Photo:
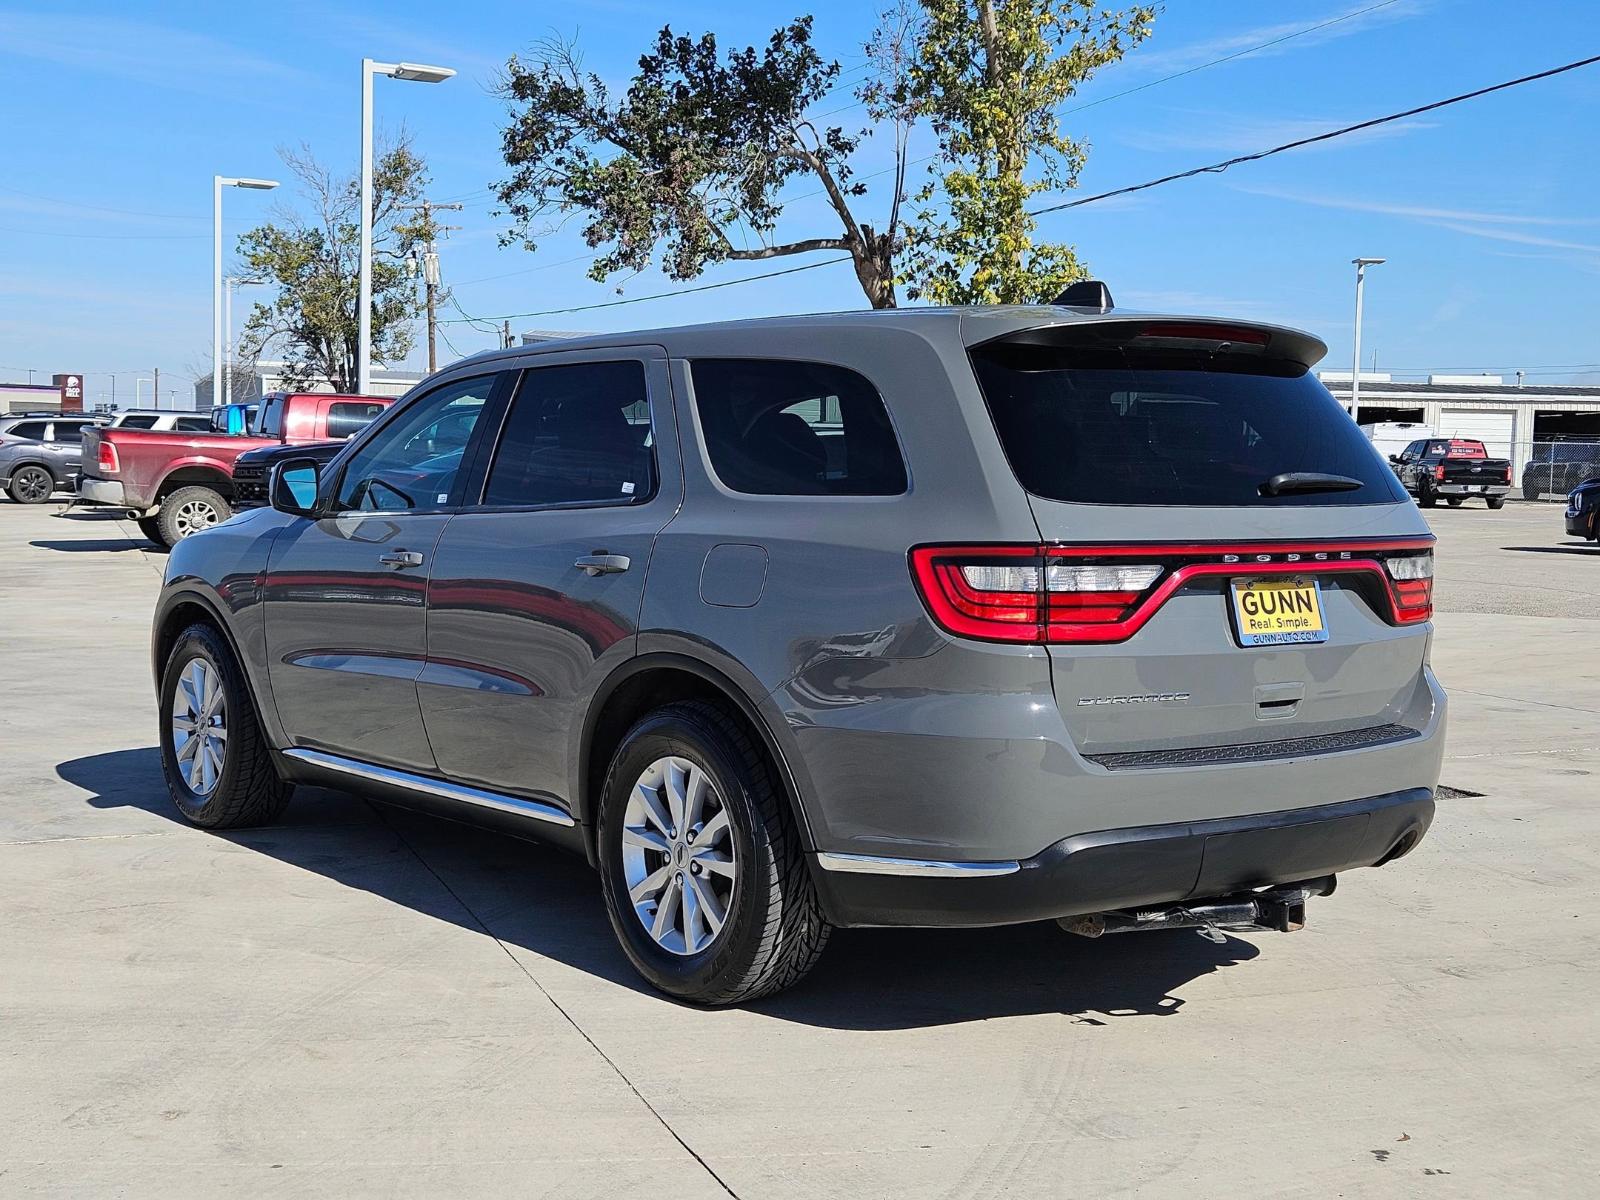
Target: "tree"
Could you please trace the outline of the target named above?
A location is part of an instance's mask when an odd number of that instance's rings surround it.
[[[1097,69],[1117,61],[1149,35],[1155,11],[1148,6],[1113,12],[1092,0],[923,0],[924,17],[916,31],[916,54],[907,83],[918,112],[929,119],[940,143],[931,179],[914,197],[919,209],[908,227],[904,276],[909,296],[949,304],[1035,303],[1085,274],[1070,244],[1033,242],[1035,222],[1026,211],[1031,196],[1075,187],[1089,144],[1063,134],[1057,111]]]
[[[596,281],[646,268],[659,251],[664,272],[676,281],[694,278],[710,263],[761,260],[822,250],[848,251],[862,290],[874,308],[894,307],[896,238],[902,196],[896,186],[881,227],[867,223],[855,212],[866,192],[851,163],[863,137],[826,124],[811,109],[835,87],[841,68],[823,60],[811,44],[812,19],[804,16],[775,31],[765,46],[721,53],[713,33],[692,39],[663,28],[624,93],[615,99],[597,75],[585,72],[573,43],[542,42],[525,62],[513,56],[499,90],[512,104],[502,150],[512,174],[495,188],[515,227],[505,240],[534,250],[552,221],[582,212],[586,243],[600,251],[588,273]],[[782,241],[776,237],[784,185],[805,176],[818,182],[831,214],[814,236]],[[897,169],[903,175],[909,110],[896,107],[893,88],[873,90],[868,84],[857,93],[872,117],[894,125]]]
[[[271,302],[254,304],[241,336],[240,356],[248,362],[276,342],[282,345],[287,386],[302,387],[323,376],[340,392],[353,392],[358,385],[358,321],[360,192],[358,175],[337,176],[302,147],[299,151],[280,151],[310,205],[310,216],[280,208],[274,221],[242,234],[237,245],[244,273],[269,281],[277,289]],[[427,213],[409,207],[420,200],[428,180],[425,165],[404,135],[391,147],[381,148],[374,163],[372,356],[378,364],[402,360],[410,351],[419,306],[406,261],[410,252],[436,232]]]

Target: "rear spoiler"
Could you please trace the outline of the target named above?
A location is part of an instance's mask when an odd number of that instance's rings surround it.
[[[1309,369],[1326,355],[1327,345],[1310,333],[1286,327],[1223,318],[1135,316],[1066,319],[1020,330],[980,342],[969,348],[1003,345],[1110,349],[1118,347],[1176,350],[1255,356],[1294,363]]]

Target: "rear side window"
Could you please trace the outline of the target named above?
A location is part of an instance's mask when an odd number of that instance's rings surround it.
[[[1081,344],[990,343],[971,352],[976,374],[1010,464],[1026,491],[1047,499],[1078,503],[1148,506],[1313,506],[1388,503],[1401,499],[1393,473],[1329,393],[1302,364],[1247,354],[1135,348],[1099,334]],[[1299,474],[1343,476],[1346,490],[1273,490],[1264,486],[1277,476]]]
[[[327,439],[332,440],[345,440],[374,420],[384,409],[383,404],[342,402],[330,405],[327,420]]]
[[[121,427],[133,429],[142,429],[146,430],[153,429],[159,418],[154,414],[136,414],[127,417],[120,422]]]
[[[88,422],[57,420],[54,424],[52,433],[53,441],[59,444],[81,444],[83,429]]]
[[[825,363],[747,359],[695,359],[691,365],[696,410],[712,467],[719,480],[732,491],[761,495],[899,495],[907,490],[907,472],[884,403],[871,382],[852,370]]]
[[[486,483],[483,504],[494,506],[552,506],[586,504],[627,504],[645,501],[655,492],[654,454],[644,367],[635,360],[546,366],[525,371],[507,416]]]
[[[34,422],[20,422],[10,427],[8,431],[14,437],[38,441],[44,440],[47,423],[42,421]]]
[[[176,420],[175,429],[181,432],[195,432],[204,433],[213,431],[211,419],[207,417],[181,417]]]

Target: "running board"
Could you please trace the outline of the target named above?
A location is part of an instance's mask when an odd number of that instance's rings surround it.
[[[318,751],[295,748],[283,751],[284,757],[355,778],[445,799],[466,805],[524,817],[563,827],[574,827],[576,823],[569,813],[551,804],[457,784]]]

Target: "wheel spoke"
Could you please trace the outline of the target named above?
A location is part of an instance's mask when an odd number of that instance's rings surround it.
[[[700,864],[704,871],[721,875],[730,880],[734,879],[735,871],[735,865],[732,859],[712,850],[708,849],[693,855],[693,861]]]
[[[658,894],[673,874],[673,866],[668,862],[651,873],[630,889],[630,899],[637,905]]]
[[[653,937],[660,942],[676,917],[681,891],[675,874],[667,883],[658,903],[651,931]]]
[[[184,735],[180,742],[177,735],[180,731],[175,728],[174,736],[176,761],[181,765],[194,755],[199,745],[199,738],[191,725],[189,729],[181,731]]]
[[[702,925],[698,894],[690,877],[686,886],[681,884],[682,926],[685,948],[688,953],[695,953],[700,947]]]
[[[664,774],[664,788],[673,828],[681,831],[685,828],[686,792],[686,770],[675,761],[671,761]]]
[[[207,785],[208,789],[214,786],[221,773],[223,762],[221,751],[211,739],[207,738],[204,750],[207,757],[208,768],[207,773],[209,781]]]
[[[198,736],[194,739],[195,745],[195,751],[190,760],[188,776],[188,783],[190,788],[198,792],[202,790],[203,775],[205,758],[200,745],[201,740]]]
[[[708,791],[708,779],[704,771],[697,766],[691,765],[687,779],[685,808],[683,828],[692,829],[701,819],[706,795]]]
[[[671,850],[670,844],[663,834],[644,827],[631,827],[625,826],[622,832],[623,844],[636,846],[668,855]]]
[[[635,788],[636,797],[643,803],[646,817],[653,823],[664,836],[672,827],[669,816],[665,811],[655,790],[641,781]]]
[[[726,915],[715,895],[714,889],[699,877],[691,875],[688,879],[690,890],[696,899],[699,912],[704,918],[711,937],[715,937],[720,931],[726,919]]]
[[[697,844],[708,849],[715,844],[719,837],[723,836],[729,829],[729,819],[726,808],[722,808],[702,829],[697,839]]]
[[[209,726],[207,730],[210,737],[215,741],[225,743],[227,739],[227,732],[226,725],[221,723]]]

